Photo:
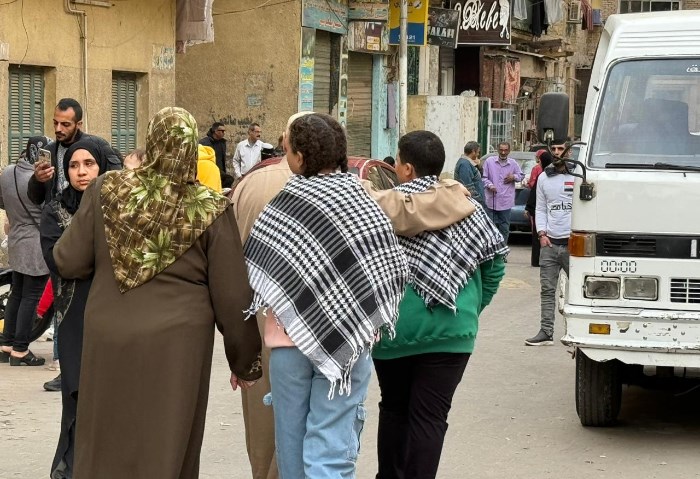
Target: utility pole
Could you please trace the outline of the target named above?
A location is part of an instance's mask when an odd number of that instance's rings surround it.
[[[407,130],[407,78],[408,74],[407,67],[407,29],[408,7],[408,0],[400,0],[401,4],[400,9],[400,26],[399,49],[399,137],[403,136]]]

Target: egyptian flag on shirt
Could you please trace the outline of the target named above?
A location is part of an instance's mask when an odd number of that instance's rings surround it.
[[[565,181],[564,184],[564,192],[567,193],[572,193],[573,195],[574,185],[574,181],[572,180],[570,181]]]

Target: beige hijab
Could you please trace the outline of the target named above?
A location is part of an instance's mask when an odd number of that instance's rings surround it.
[[[205,186],[195,184],[197,157],[197,125],[191,114],[182,108],[169,107],[158,112],[149,123],[146,141],[146,158],[141,167],[133,170],[106,173],[101,190],[101,201],[106,236],[115,276],[122,293],[146,283],[170,265],[190,248],[199,237],[231,203],[224,197]]]

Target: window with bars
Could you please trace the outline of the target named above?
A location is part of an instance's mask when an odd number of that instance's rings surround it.
[[[112,80],[112,146],[116,148],[124,155],[136,148],[137,136],[137,75],[114,72]]]
[[[513,140],[513,129],[514,113],[513,109],[507,108],[505,109],[491,109],[491,121],[490,128],[491,146],[495,152],[499,144],[505,142],[512,144]]]
[[[34,136],[44,135],[44,75],[41,69],[22,67],[9,67],[9,112],[8,133],[9,141],[8,158],[9,162],[15,162],[25,147],[29,137]]]
[[[681,2],[676,0],[620,0],[620,13],[656,12],[661,11],[671,11],[680,10]]]

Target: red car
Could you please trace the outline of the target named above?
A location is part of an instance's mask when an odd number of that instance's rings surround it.
[[[359,178],[371,181],[374,187],[378,189],[389,189],[398,185],[398,180],[394,168],[390,165],[382,161],[378,160],[359,157],[348,157],[348,171],[358,176]],[[278,164],[282,160],[282,156],[268,159],[262,161],[253,167],[248,173],[272,165]]]

